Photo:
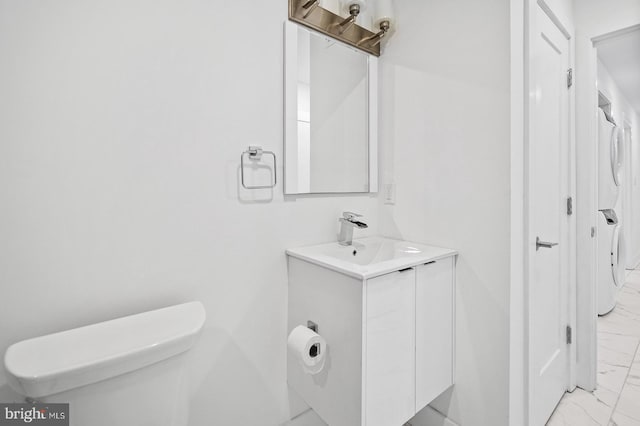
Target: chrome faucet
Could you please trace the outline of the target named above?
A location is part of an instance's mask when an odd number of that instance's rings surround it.
[[[352,245],[353,233],[353,229],[356,227],[360,229],[364,229],[369,226],[365,223],[358,220],[362,215],[350,212],[343,212],[343,217],[338,219],[341,225],[338,239],[338,243],[345,246]]]

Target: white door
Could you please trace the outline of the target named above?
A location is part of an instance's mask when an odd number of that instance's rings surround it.
[[[569,368],[566,329],[568,322],[568,274],[569,256],[567,202],[569,195],[569,112],[567,76],[569,65],[569,41],[540,7],[536,5],[535,16],[532,20],[530,114],[528,215],[529,219],[529,284],[528,288],[529,318],[529,426],[543,426],[567,389]]]

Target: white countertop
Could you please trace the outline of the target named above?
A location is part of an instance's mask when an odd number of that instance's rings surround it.
[[[433,261],[459,254],[456,250],[382,237],[368,237],[354,240],[351,246],[343,246],[335,242],[289,249],[285,250],[287,255],[363,280]]]

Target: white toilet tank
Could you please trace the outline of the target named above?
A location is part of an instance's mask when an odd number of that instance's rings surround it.
[[[70,426],[185,426],[188,422],[188,398],[184,370],[184,354],[195,344],[206,317],[205,310],[200,302],[190,302],[22,341],[8,347],[4,361],[9,385],[17,392],[30,400],[46,403],[69,403]]]

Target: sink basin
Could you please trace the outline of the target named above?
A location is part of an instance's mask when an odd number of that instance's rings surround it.
[[[412,267],[458,253],[455,250],[381,237],[369,237],[355,240],[351,246],[342,246],[336,242],[285,250],[288,255],[361,279],[370,278],[402,269]]]

